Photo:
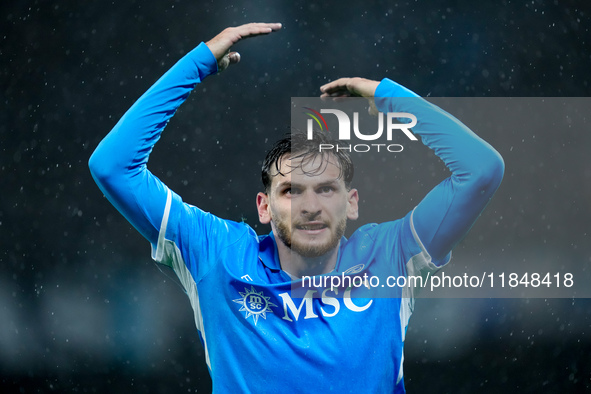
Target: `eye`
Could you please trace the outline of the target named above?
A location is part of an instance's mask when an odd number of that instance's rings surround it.
[[[324,194],[328,194],[334,192],[334,187],[330,186],[323,186],[318,189],[318,191],[319,193]]]
[[[298,188],[290,187],[292,188],[287,188],[283,190],[283,194],[288,195],[295,195],[300,194],[300,190]]]

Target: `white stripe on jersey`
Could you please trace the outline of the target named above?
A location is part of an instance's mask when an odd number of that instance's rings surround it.
[[[181,252],[175,243],[165,238],[170,212],[172,200],[172,193],[168,189],[166,204],[158,239],[156,250],[152,250],[152,257],[156,262],[160,263],[164,260],[171,263],[171,267],[177,275],[189,299],[194,312],[195,323],[198,330],[200,331],[204,346],[206,362],[211,371],[211,366],[204,327],[202,315],[200,307],[199,296],[196,284],[182,257]]]
[[[157,243],[156,250],[152,249],[152,258],[157,262],[161,262],[163,257],[164,251],[164,244],[166,231],[170,212],[172,200],[172,194],[169,188],[167,191],[167,198],[164,212],[161,224]]]

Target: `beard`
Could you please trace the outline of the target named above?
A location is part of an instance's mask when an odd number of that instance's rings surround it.
[[[345,232],[347,218],[343,217],[337,224],[331,237],[329,240],[322,244],[318,244],[310,242],[293,241],[292,236],[294,227],[289,220],[284,220],[275,215],[276,219],[274,222],[277,236],[289,249],[305,258],[314,258],[322,256],[337,247],[341,239]]]

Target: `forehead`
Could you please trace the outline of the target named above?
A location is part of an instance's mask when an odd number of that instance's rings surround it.
[[[308,183],[312,184],[330,182],[344,182],[339,163],[334,155],[330,154],[326,155],[320,155],[299,157],[291,158],[290,155],[285,155],[280,158],[280,174],[274,170],[272,184],[275,185],[280,182],[288,181],[294,183]]]

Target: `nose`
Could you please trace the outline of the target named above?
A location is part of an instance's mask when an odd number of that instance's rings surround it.
[[[300,210],[302,214],[312,217],[316,216],[320,213],[322,209],[319,197],[315,192],[311,190],[306,190],[308,191],[304,192],[301,201]]]

